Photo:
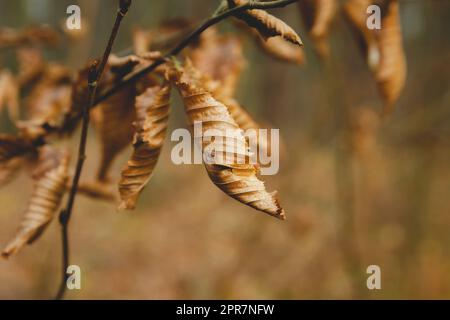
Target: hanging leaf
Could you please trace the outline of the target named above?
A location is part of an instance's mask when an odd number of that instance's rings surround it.
[[[4,109],[2,108],[7,108],[10,119],[14,121],[18,119],[19,115],[19,90],[18,85],[12,74],[6,70],[0,72],[0,115]]]
[[[265,39],[276,36],[280,36],[286,40],[296,45],[302,46],[303,45],[301,40],[297,33],[288,25],[283,21],[272,15],[263,10],[257,9],[250,10],[245,10],[245,11],[236,13],[235,17],[242,20],[246,23],[251,27],[255,28],[261,35]],[[245,0],[230,0],[229,2],[236,6],[240,6],[245,4],[249,1]]]
[[[150,179],[159,157],[166,133],[169,114],[170,85],[167,83],[162,86],[157,86],[151,87],[137,97],[135,105],[137,118],[134,125],[135,131],[133,146],[134,150],[132,156],[123,170],[121,179],[119,183],[119,190],[121,199],[121,203],[118,209],[134,209],[136,203],[139,195]]]
[[[298,2],[304,23],[314,44],[315,49],[321,58],[326,59],[329,55],[329,51],[328,36],[331,24],[337,12],[337,5],[336,0],[303,0]]]
[[[17,156],[22,156],[30,152],[34,152],[35,148],[32,143],[32,142],[25,138],[21,136],[16,136],[5,134],[0,134],[0,164],[2,164]]]
[[[190,125],[198,121],[202,123],[202,140],[201,145],[203,151],[210,150],[212,155],[216,152],[224,151],[222,159],[217,158],[211,163],[204,162],[206,169],[214,184],[231,197],[247,205],[281,219],[285,218],[284,211],[280,206],[274,193],[268,193],[265,189],[264,183],[257,178],[257,166],[249,163],[248,147],[241,130],[228,112],[227,107],[213,98],[211,94],[206,91],[196,75],[182,70],[172,70],[171,77],[181,94],[184,102]],[[209,135],[211,131],[215,132],[214,136]]]
[[[61,126],[64,116],[68,111],[71,101],[71,74],[64,66],[57,64],[48,64],[48,65],[40,81],[33,87],[26,100],[28,118],[35,123],[48,124],[53,127]]]
[[[50,46],[58,45],[59,41],[59,36],[56,30],[46,25],[35,25],[19,30],[3,27],[0,28],[0,48],[7,47],[27,45],[34,44],[42,44]]]
[[[215,28],[210,28],[203,33],[199,40],[198,45],[191,50],[189,57],[195,67],[204,75],[215,81],[219,81],[222,91],[231,96],[233,95],[239,79],[241,75],[242,70],[246,64],[243,54],[242,42],[240,38],[232,35],[219,35]]]
[[[361,46],[366,56],[367,62],[376,80],[381,94],[385,103],[384,112],[387,114],[391,112],[405,84],[407,70],[406,61],[402,40],[402,35],[400,23],[399,8],[398,0],[381,1],[382,7],[382,14],[381,29],[369,30],[366,25],[367,14],[366,12],[367,6],[372,3],[368,0],[348,0],[345,6],[345,11],[349,21],[361,39],[362,39]]]
[[[10,241],[2,252],[2,257],[7,258],[16,253],[26,244],[30,244],[36,240],[42,233],[51,221],[59,207],[64,193],[67,178],[68,162],[68,155],[64,153],[59,152],[48,147],[45,147],[41,149],[37,166],[33,174],[34,184],[34,190],[23,219],[18,231],[12,241]]]
[[[380,63],[375,76],[384,99],[385,103],[385,107],[384,112],[387,114],[391,112],[395,103],[398,99],[405,84],[407,71],[405,55],[402,40],[402,34],[400,22],[399,7],[398,1],[391,1],[388,6],[388,10],[382,21],[383,27],[377,35],[380,51]]]
[[[92,111],[93,122],[99,133],[99,137],[101,145],[101,156],[99,168],[97,174],[97,179],[106,183],[109,179],[108,172],[116,156],[128,146],[132,142],[133,134],[133,129],[132,124],[135,119],[135,111],[133,107],[133,103],[136,95],[136,91],[134,85],[128,85],[117,93],[109,98],[102,104]]]

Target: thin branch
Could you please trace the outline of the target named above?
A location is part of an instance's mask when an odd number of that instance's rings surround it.
[[[69,248],[68,227],[73,207],[74,202],[77,192],[79,181],[86,156],[86,147],[89,124],[90,116],[89,110],[94,105],[96,96],[97,85],[101,78],[108,59],[112,49],[113,44],[118,32],[122,19],[126,14],[131,4],[131,0],[120,0],[118,9],[114,25],[110,35],[109,40],[100,63],[96,59],[90,66],[88,78],[88,87],[89,103],[84,106],[83,113],[82,131],[81,131],[76,169],[73,179],[66,207],[60,213],[59,220],[61,225],[62,235],[62,251],[63,255],[62,264],[62,277],[56,299],[62,299],[64,295],[66,287],[67,275],[66,271],[69,265]]]
[[[146,74],[151,72],[161,65],[168,61],[170,57],[178,54],[203,32],[210,27],[235,14],[241,11],[252,9],[270,9],[284,7],[299,0],[277,0],[279,1],[259,2],[251,1],[243,5],[230,8],[227,5],[226,10],[221,10],[222,4],[213,16],[206,20],[185,38],[175,47],[162,57],[156,60],[151,64],[137,71],[129,73],[113,86],[107,89],[99,95],[95,102],[95,105],[102,102],[118,91],[124,86],[137,80]]]

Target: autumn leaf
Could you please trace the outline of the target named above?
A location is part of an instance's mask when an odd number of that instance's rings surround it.
[[[35,123],[48,124],[54,127],[61,126],[64,116],[68,111],[71,101],[71,73],[62,65],[52,63],[47,65],[46,69],[42,77],[38,82],[31,90],[26,100],[28,118]]]
[[[362,49],[366,56],[368,65],[373,74],[385,103],[384,110],[385,114],[392,112],[393,107],[398,99],[405,84],[407,70],[406,59],[402,42],[402,36],[399,11],[399,4],[397,0],[383,1],[383,7],[384,11],[381,23],[382,25],[380,30],[371,30],[367,28],[366,23],[367,14],[366,13],[367,6],[370,4],[370,0],[348,0],[345,6],[345,11],[349,21],[362,40]]]
[[[286,40],[298,46],[302,46],[303,44],[300,38],[296,32],[288,25],[283,21],[272,15],[263,10],[257,9],[251,9],[236,13],[235,17],[245,22],[251,27],[255,28],[261,35],[265,39],[276,36],[280,36]],[[249,1],[245,0],[230,0],[229,2],[234,6],[240,6],[245,4]]]
[[[329,55],[328,35],[330,30],[331,24],[337,12],[337,5],[336,0],[303,0],[298,2],[298,3],[303,19],[305,25],[313,42],[316,51],[321,58],[326,59]]]
[[[159,157],[166,133],[169,114],[170,84],[167,83],[162,86],[154,86],[149,88],[136,98],[135,106],[136,110],[136,120],[134,124],[135,132],[133,146],[133,153],[127,164],[122,171],[122,176],[119,185],[119,190],[121,199],[121,203],[118,209],[134,209],[139,195],[150,179]]]
[[[41,149],[37,166],[33,173],[34,185],[34,190],[20,226],[14,238],[10,241],[2,252],[2,257],[7,258],[16,253],[26,244],[30,244],[36,240],[42,233],[51,221],[59,207],[64,194],[67,177],[68,163],[68,154],[47,147]]]
[[[207,76],[212,80],[220,82],[221,91],[231,96],[234,95],[235,90],[242,71],[246,64],[243,54],[242,42],[240,38],[232,35],[220,35],[215,28],[210,28],[202,34],[197,45],[190,52],[189,57],[192,63],[202,74]]]
[[[210,93],[206,91],[196,75],[189,72],[174,69],[171,73],[171,78],[182,96],[191,127],[197,121],[202,122],[202,150],[225,151],[225,156],[221,159],[217,159],[212,163],[205,163],[206,170],[213,183],[229,196],[243,203],[280,219],[285,219],[284,211],[280,206],[274,193],[267,193],[263,182],[257,178],[257,169],[256,165],[248,163],[248,147],[242,132],[228,111],[227,107],[215,99]],[[210,131],[217,132],[213,137],[207,135]],[[245,159],[244,163],[238,161],[237,159]],[[230,141],[234,141],[233,145],[229,145]],[[230,132],[237,133],[230,136]],[[225,144],[219,143],[220,139]]]
[[[94,110],[92,114],[93,122],[98,132],[101,146],[101,156],[97,176],[98,180],[104,182],[109,181],[109,170],[116,156],[122,151],[131,143],[133,136],[133,129],[132,124],[135,119],[135,111],[133,107],[134,100],[136,95],[136,91],[133,85],[128,85],[117,93],[109,98]]]

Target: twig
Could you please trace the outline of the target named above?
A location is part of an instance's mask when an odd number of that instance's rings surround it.
[[[66,207],[60,213],[59,220],[61,225],[62,235],[62,251],[63,255],[62,272],[62,277],[56,299],[62,299],[64,295],[66,287],[67,275],[66,271],[69,265],[69,251],[68,226],[70,219],[76,194],[77,194],[78,185],[86,155],[86,144],[90,118],[89,113],[90,108],[94,105],[96,95],[97,85],[101,78],[108,59],[112,49],[113,44],[118,32],[122,20],[128,11],[131,4],[131,0],[120,0],[115,22],[101,61],[95,60],[90,66],[88,78],[88,87],[89,103],[84,106],[82,117],[83,115],[82,129],[80,139],[76,169],[73,179]]]

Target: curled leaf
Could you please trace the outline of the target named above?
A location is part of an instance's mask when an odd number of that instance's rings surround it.
[[[331,24],[337,12],[337,5],[336,0],[303,0],[298,2],[303,19],[310,36],[313,41],[315,49],[321,58],[327,58],[329,55],[329,45],[327,40]]]
[[[215,99],[210,93],[206,91],[196,75],[182,70],[172,70],[171,77],[182,96],[190,125],[200,122],[202,126],[201,146],[204,151],[203,159],[209,176],[213,183],[229,196],[243,203],[280,219],[285,219],[284,211],[279,204],[274,193],[267,193],[263,182],[257,178],[257,166],[248,162],[248,147],[242,132],[228,111],[227,107]],[[205,162],[206,149],[213,155],[217,151],[224,151],[224,157],[214,157],[214,161]]]
[[[257,43],[264,52],[268,55],[278,60],[299,65],[303,65],[305,62],[305,56],[302,48],[289,42],[284,41],[281,37],[273,37],[265,40],[258,35],[254,35],[256,36]]]
[[[99,181],[105,182],[109,180],[108,173],[115,157],[131,143],[133,135],[133,129],[132,124],[135,119],[135,111],[133,107],[134,99],[136,95],[136,91],[133,85],[127,85],[126,87],[108,99],[97,108],[92,111],[93,121],[99,133],[99,137],[101,145],[101,157],[97,177]]]
[[[28,118],[35,123],[48,124],[54,127],[62,124],[64,114],[66,114],[70,106],[71,98],[71,73],[64,67],[57,64],[49,64],[40,80],[32,89],[27,99],[26,98]]]
[[[64,193],[67,178],[68,162],[68,155],[57,151],[47,147],[41,149],[39,157],[39,161],[33,175],[34,183],[34,190],[18,231],[12,241],[10,241],[2,252],[2,256],[6,258],[16,253],[26,244],[30,244],[36,240],[42,233],[51,221],[59,207]]]
[[[276,36],[280,36],[286,40],[296,45],[302,46],[303,45],[301,40],[297,33],[288,25],[283,21],[272,15],[263,10],[257,9],[252,9],[250,10],[246,10],[242,12],[238,12],[235,16],[246,23],[251,27],[255,28],[261,35],[265,39]],[[245,0],[229,0],[234,6],[238,6],[246,4],[249,1]]]
[[[126,166],[122,171],[122,176],[119,185],[119,190],[121,199],[121,203],[118,209],[133,209],[137,201],[139,195],[150,179],[159,157],[166,133],[169,115],[170,85],[167,83],[162,86],[155,86],[149,88],[136,98],[136,122],[134,123],[135,131],[133,146],[134,150],[132,155]]]
[[[383,6],[382,13],[381,29],[370,30],[366,25],[367,14],[366,9],[371,2],[368,0],[348,0],[345,6],[345,11],[349,21],[358,35],[362,40],[361,45],[366,57],[368,65],[372,72],[378,85],[381,94],[385,103],[385,113],[390,113],[395,103],[398,99],[405,84],[407,70],[406,61],[402,40],[402,35],[400,23],[399,6],[398,0],[394,0],[382,1]]]

